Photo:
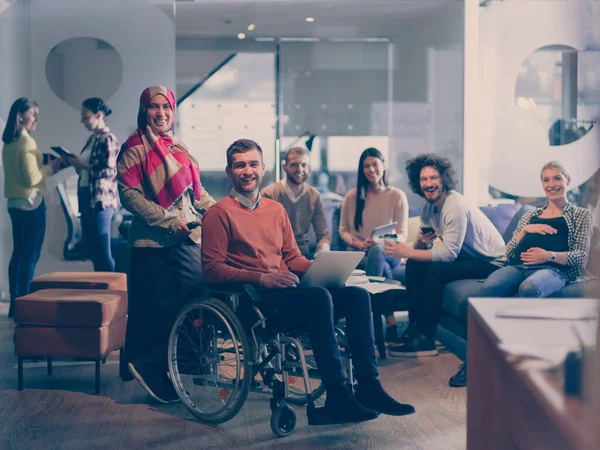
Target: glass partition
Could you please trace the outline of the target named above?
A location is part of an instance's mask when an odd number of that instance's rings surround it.
[[[312,184],[323,183],[325,173],[329,178],[329,189],[343,196],[349,188],[355,187],[357,166],[360,155],[365,148],[376,147],[388,157],[390,148],[389,106],[391,101],[391,84],[389,73],[391,67],[390,44],[384,39],[373,39],[297,41],[281,39],[280,48],[280,108],[282,115],[280,129],[283,144],[300,136],[316,136],[312,146]]]
[[[231,188],[229,180],[225,176],[226,150],[232,142],[243,137],[256,141],[262,148],[267,171],[264,184],[271,182],[274,178],[275,142],[276,138],[275,89],[275,53],[237,53],[227,58],[227,62],[221,66],[207,79],[187,92],[177,94],[185,99],[178,104],[178,113],[177,134],[186,144],[195,158],[200,162],[202,182],[208,191],[217,199],[223,198]]]

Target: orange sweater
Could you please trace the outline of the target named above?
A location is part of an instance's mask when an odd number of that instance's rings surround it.
[[[243,206],[233,198],[229,196],[209,208],[204,217],[202,229],[202,254],[203,274],[207,283],[247,283],[258,284],[261,273],[284,271],[291,271],[300,277],[308,270],[311,262],[302,256],[295,241],[289,219],[283,207],[280,203],[265,198],[261,199],[258,207],[252,210]]]

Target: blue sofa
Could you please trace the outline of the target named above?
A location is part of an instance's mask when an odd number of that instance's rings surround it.
[[[481,293],[482,280],[472,279],[453,281],[445,287],[443,298],[443,314],[440,321],[440,325],[462,338],[466,340],[467,314],[467,300],[471,297],[476,297]],[[533,206],[527,205],[513,204],[511,205],[488,206],[480,208],[497,228],[507,243],[510,239],[524,213],[531,210]],[[552,296],[565,298],[580,297],[589,297],[592,293],[600,291],[600,280],[594,280],[590,282],[570,284]],[[592,263],[600,258],[600,249],[596,247],[593,250],[595,257],[590,258],[588,269],[596,275],[600,275],[600,267],[593,267]],[[394,272],[394,278],[403,283],[405,279],[405,266],[398,266]]]

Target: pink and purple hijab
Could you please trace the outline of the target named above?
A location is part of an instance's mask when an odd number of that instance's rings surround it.
[[[171,90],[163,86],[153,86],[144,90],[141,95],[137,122],[138,128],[127,140],[122,147],[119,160],[119,181],[129,188],[139,189],[146,197],[166,209],[170,207],[188,190],[193,191],[194,200],[200,200],[201,194],[200,172],[197,161],[192,157],[186,147],[173,136],[172,127],[168,132],[159,134],[151,128],[147,121],[147,108],[157,94],[164,96],[170,105],[173,112],[173,121],[175,116],[176,104],[175,97]],[[125,151],[130,148],[138,151]]]

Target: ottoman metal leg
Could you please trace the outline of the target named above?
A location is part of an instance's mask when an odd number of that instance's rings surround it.
[[[19,391],[23,390],[23,362],[21,357],[18,357],[18,389]]]
[[[122,379],[123,378],[129,374],[127,363],[125,359],[125,349],[126,348],[122,347],[119,350],[119,375]]]
[[[95,394],[99,394],[100,390],[100,369],[101,359],[99,359],[95,361]]]

